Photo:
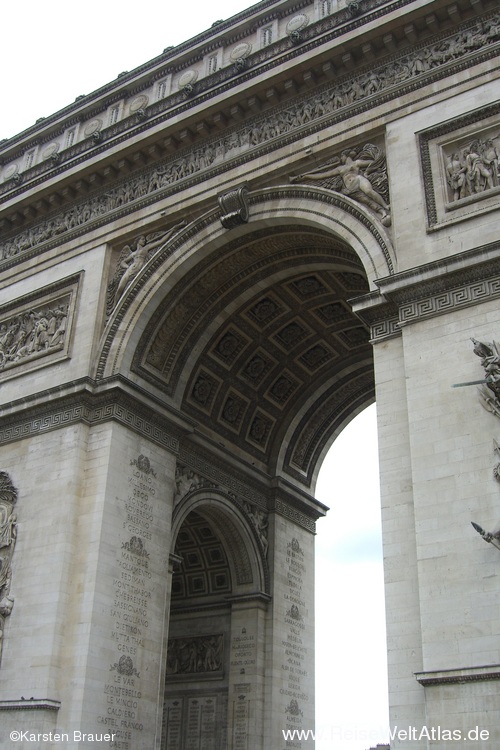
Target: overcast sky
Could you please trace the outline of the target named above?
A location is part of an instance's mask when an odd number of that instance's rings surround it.
[[[364,750],[387,739],[388,727],[382,567],[380,533],[380,513],[375,420],[375,407],[370,407],[349,425],[335,443],[324,464],[317,487],[317,498],[332,509],[326,518],[318,522],[316,576],[317,580],[317,728],[321,735],[316,744],[316,750]],[[74,101],[77,96],[90,93],[115,78],[123,71],[129,71],[158,55],[167,47],[187,40],[211,26],[214,21],[227,18],[254,4],[239,0],[219,0],[215,3],[197,0],[185,4],[173,3],[174,8],[186,8],[185,15],[157,0],[143,0],[127,7],[112,0],[87,0],[83,3],[69,4],[60,0],[5,2],[2,8],[2,43],[0,47],[2,117],[0,121],[0,139],[10,137]]]

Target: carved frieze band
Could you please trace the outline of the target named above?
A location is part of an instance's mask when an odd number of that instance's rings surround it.
[[[387,339],[396,337],[401,335],[401,329],[399,325],[399,318],[396,317],[379,321],[371,325],[370,334],[370,341],[374,344]]]
[[[0,307],[0,381],[18,375],[18,368],[22,367],[23,373],[68,357],[70,353],[71,334],[75,313],[80,274],[54,284]]]
[[[31,188],[45,178],[48,171],[53,175],[65,170],[68,161],[74,166],[88,157],[89,151],[94,155],[108,149],[110,141],[115,145],[128,138],[132,129],[138,134],[150,126],[152,119],[157,123],[179,115],[193,106],[193,101],[198,106],[212,96],[215,86],[222,93],[255,76],[268,74],[276,64],[276,58],[280,55],[280,62],[285,65],[297,55],[314,49],[317,36],[323,35],[323,44],[341,33],[351,32],[356,28],[384,15],[386,0],[363,0],[363,17],[355,19],[348,8],[341,8],[301,31],[301,46],[299,51],[292,49],[286,36],[253,52],[250,44],[242,55],[241,30],[233,39],[225,38],[225,46],[240,42],[237,57],[230,56],[234,66],[220,68],[214,73],[199,80],[197,71],[186,69],[186,59],[182,53],[190,45],[189,41],[174,48],[164,50],[165,62],[168,66],[171,49],[174,56],[181,53],[181,63],[173,59],[168,68],[155,72],[149,80],[160,80],[166,76],[183,71],[190,76],[192,81],[184,83],[179,79],[179,90],[150,103],[141,86],[128,91],[118,90],[106,97],[104,105],[97,106],[88,113],[88,124],[83,128],[87,138],[62,150],[53,139],[65,133],[68,128],[81,122],[81,115],[77,112],[56,131],[40,137],[39,144],[48,144],[44,161],[23,172],[22,176],[16,168],[0,188],[0,194],[9,191],[14,195],[19,192],[19,186],[29,180]],[[107,127],[103,127],[103,122],[99,116],[112,104],[130,96],[135,96],[129,109],[130,115]],[[403,8],[414,0],[397,0],[390,9]],[[220,42],[211,43],[207,40],[205,53],[218,48]],[[294,5],[295,11],[310,4],[308,0],[301,0]],[[23,158],[25,151],[20,150],[12,159]],[[216,25],[220,30],[226,22],[220,22]],[[77,102],[73,109],[78,110],[82,104]],[[268,19],[274,19],[276,14],[272,11]],[[260,24],[265,24],[268,20],[261,19]],[[50,124],[51,116],[43,124]],[[114,81],[106,87],[113,88]],[[198,57],[191,64],[197,64]]]
[[[274,510],[279,514],[311,532],[316,533],[316,522],[297,509],[280,499],[276,499],[274,505]]]
[[[160,424],[160,420],[154,417],[152,412],[143,405],[127,396],[97,397],[93,404],[91,395],[74,394],[76,396],[66,398],[58,402],[50,403],[49,406],[35,406],[30,410],[29,405],[18,420],[13,416],[0,420],[0,445],[5,444],[80,422],[91,425],[112,420],[116,421],[155,443],[175,453],[179,451],[179,440]]]
[[[500,298],[500,276],[495,278],[464,285],[448,291],[404,304],[400,308],[399,326],[404,326],[422,319],[432,317],[465,307],[471,306],[477,303]]]
[[[500,15],[496,14],[490,18],[466,23],[460,32],[448,37],[441,36],[432,44],[422,47],[402,56],[395,56],[389,62],[354,77],[347,75],[336,80],[335,85],[324,87],[308,98],[302,97],[284,108],[247,122],[242,128],[207,142],[198,148],[187,150],[101,194],[75,205],[70,209],[20,233],[0,244],[0,260],[5,261],[43,245],[50,247],[60,242],[62,236],[69,237],[83,233],[88,225],[99,226],[114,218],[156,200],[159,194],[165,195],[178,190],[181,181],[185,187],[207,176],[207,171],[216,174],[227,170],[229,161],[236,166],[277,147],[294,141],[359,111],[363,111],[398,96],[402,87],[406,92],[488,58],[495,53],[495,44],[500,38]]]

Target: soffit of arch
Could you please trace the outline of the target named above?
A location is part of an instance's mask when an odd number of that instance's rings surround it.
[[[300,274],[299,266],[313,262],[326,269],[334,262],[337,270],[358,271],[367,275],[372,289],[376,279],[393,273],[396,261],[386,230],[359,204],[347,197],[314,187],[284,186],[249,194],[250,216],[247,224],[229,232],[221,227],[220,212],[214,209],[180,231],[163,246],[156,250],[124,292],[107,323],[100,346],[101,354],[97,362],[96,377],[100,378],[127,371],[132,367],[172,397],[175,383],[171,385],[172,369],[169,362],[160,365],[152,348],[157,339],[157,357],[162,358],[160,340],[172,335],[172,355],[177,361],[189,328],[205,322],[204,313],[217,310],[214,303],[223,291],[228,304],[239,289],[249,299],[253,296],[252,285],[257,282],[262,289],[271,273]],[[272,257],[260,239],[287,233],[292,237]],[[345,300],[366,292],[367,286],[344,290]],[[300,235],[304,241],[303,251],[291,233]],[[140,347],[130,343],[132,334],[136,342],[141,337]],[[179,324],[184,332],[180,338],[175,329]],[[185,328],[180,309],[187,318]]]
[[[135,354],[133,366],[134,371],[167,394],[175,407],[199,423],[201,432],[214,433],[228,445],[235,445],[266,467],[276,462],[281,440],[292,423],[301,424],[297,435],[290,439],[291,444],[306,440],[308,448],[296,448],[305,455],[287,458],[287,465],[295,464],[295,473],[309,480],[312,454],[318,455],[318,445],[328,438],[328,427],[315,427],[312,434],[303,426],[305,412],[311,420],[326,387],[350,375],[355,388],[338,388],[336,399],[329,395],[328,408],[331,414],[344,412],[350,399],[356,401],[361,395],[367,404],[373,398],[373,382],[368,385],[352,375],[359,363],[372,363],[367,330],[351,314],[348,300],[366,291],[368,287],[362,266],[353,251],[342,243],[316,231],[295,231],[282,227],[271,234],[269,227],[234,243],[231,251],[226,247],[204,259],[171,290],[150,320]]]
[[[160,198],[209,176],[219,174],[230,166],[238,167],[249,159],[258,157],[286,143],[295,141],[333,124],[362,113],[388,101],[399,99],[403,88],[405,96],[413,89],[453,74],[495,54],[495,44],[498,39],[498,16],[492,16],[487,23],[471,19],[466,22],[461,32],[452,36],[438,35],[433,45],[409,53],[407,45],[378,68],[366,65],[366,55],[361,56],[367,70],[354,77],[351,72],[336,77],[335,85],[321,82],[321,76],[312,75],[315,87],[311,95],[305,90],[285,101],[296,86],[287,86],[284,79],[275,90],[276,97],[270,96],[251,97],[265,113],[253,115],[243,100],[236,108],[245,119],[245,126],[232,125],[225,114],[221,122],[226,131],[224,136],[206,137],[206,133],[214,129],[214,123],[194,123],[191,129],[184,127],[184,137],[159,144],[149,142],[131,161],[122,150],[117,166],[102,166],[101,170],[85,177],[80,169],[76,186],[59,188],[57,192],[42,200],[39,184],[36,196],[37,206],[16,208],[13,202],[12,227],[6,214],[6,233],[11,235],[0,248],[0,258],[14,260],[18,255],[36,253],[60,241],[62,236],[77,236],[91,227],[100,226]],[[134,177],[117,180],[117,170],[133,171],[136,163],[153,162],[154,167],[137,171]],[[78,201],[78,195],[87,194],[94,184],[108,183],[106,189],[95,191],[92,197]],[[68,201],[72,205],[64,212],[52,208]],[[23,223],[32,225],[19,233],[13,227]],[[201,138],[205,141],[197,149],[196,138]],[[165,157],[170,148],[175,153],[171,158]],[[190,145],[183,152],[182,147],[187,141]],[[279,99],[279,107],[272,106]]]

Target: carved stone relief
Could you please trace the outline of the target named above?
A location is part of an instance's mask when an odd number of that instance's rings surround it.
[[[167,677],[190,675],[214,674],[223,670],[224,640],[223,634],[210,635],[187,638],[177,638],[169,639],[167,653]]]
[[[474,346],[473,352],[480,357],[482,366],[485,373],[485,380],[477,382],[482,385],[478,388],[481,403],[485,409],[500,418],[500,347],[497,342],[487,343],[472,339]]]
[[[25,373],[26,368],[37,367],[41,358],[47,358],[47,364],[53,359],[67,356],[69,348],[69,338],[75,302],[77,287],[75,283],[70,286],[66,283],[64,292],[31,295],[0,309],[0,377],[9,375],[13,368],[22,365]]]
[[[478,384],[478,390],[481,404],[488,411],[500,418],[500,345],[496,342],[482,342],[472,337],[474,346],[473,351],[480,359],[485,375],[484,380],[456,384],[460,386]],[[478,523],[471,522],[473,527],[482,537],[485,541],[500,549],[500,527],[491,532],[485,531]],[[500,463],[494,466],[493,473],[495,479],[500,482]],[[500,449],[498,443],[494,440],[494,448],[497,458],[500,456]]]
[[[449,191],[448,198],[452,203],[471,196],[475,196],[500,186],[500,132],[490,137],[478,137],[458,146],[449,154],[450,148],[448,146],[448,155],[445,154],[446,162],[446,179]]]
[[[244,505],[245,509],[250,517],[256,531],[265,555],[267,555],[269,545],[268,536],[268,529],[269,523],[268,518],[268,514],[262,509],[245,502]]]
[[[292,102],[282,109],[251,121],[240,129],[211,140],[196,149],[191,149],[155,167],[79,204],[28,229],[0,244],[0,260],[10,258],[90,222],[102,219],[107,214],[157,191],[172,187],[182,180],[186,180],[211,167],[224,166],[228,159],[246,154],[255,148],[317,122],[317,127],[323,126],[323,116],[332,116],[375,95],[379,95],[390,89],[389,96],[394,97],[393,87],[409,83],[450,63],[454,63],[463,56],[495,44],[500,38],[500,17],[497,13],[488,19],[475,21],[458,33],[417,50],[354,77],[346,76],[337,80],[334,86],[325,87],[312,96]],[[385,202],[387,198],[377,189]]]
[[[326,164],[321,165],[317,170],[290,178],[291,183],[311,182],[347,196],[367,206],[374,212],[379,214],[381,222],[387,227],[391,223],[386,159],[381,149],[372,144],[367,144],[362,147],[357,147],[345,150]]]
[[[166,243],[171,237],[182,229],[187,223],[180,222],[167,231],[162,231],[140,236],[122,248],[112,280],[108,285],[107,294],[107,315],[109,316],[124,293],[138,276],[155,250]]]
[[[431,228],[437,224],[456,222],[473,214],[497,209],[500,190],[500,103],[490,105],[463,115],[419,133],[420,150],[428,223]]]
[[[18,494],[8,473],[0,470],[0,663],[2,658],[3,639],[5,620],[11,613],[14,603],[14,598],[10,595],[11,579],[11,564],[17,536],[17,518],[14,512],[14,508]]]
[[[208,480],[186,466],[178,464],[176,467],[176,490],[174,496],[174,508],[192,491],[202,488],[211,488],[215,489],[218,485]]]

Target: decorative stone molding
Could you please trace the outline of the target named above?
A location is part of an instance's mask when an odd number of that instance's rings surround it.
[[[11,403],[12,411],[0,417],[0,445],[9,443],[32,436],[79,423],[93,425],[113,420],[125,426],[138,434],[173,453],[177,453],[179,449],[179,438],[176,433],[176,429],[172,430],[172,424],[150,405],[146,404],[139,396],[135,397],[125,389],[121,389],[117,382],[108,383],[109,387],[100,392],[95,382],[87,378],[68,384],[67,393],[61,393],[62,387],[49,390],[35,396],[32,403],[26,398],[19,404],[20,412],[18,417],[15,402]]]
[[[302,512],[280,499],[276,499],[273,510],[279,514],[314,534],[316,531],[316,522]]]
[[[301,98],[276,111],[251,120],[241,128],[207,142],[198,148],[189,148],[153,168],[72,207],[4,241],[0,246],[0,260],[7,261],[21,255],[60,243],[62,237],[78,236],[87,225],[100,226],[117,217],[148,204],[154,194],[165,196],[178,191],[180,180],[184,187],[227,170],[229,160],[234,167],[276,149],[276,138],[280,138],[281,145],[300,139],[325,127],[325,116],[331,124],[364,109],[396,99],[402,86],[406,92],[453,73],[454,68],[464,67],[495,54],[495,44],[500,37],[500,18],[498,14],[486,19],[465,23],[461,31],[449,37],[441,36],[434,43],[393,59],[389,62],[354,77],[350,74],[339,78],[334,86],[328,85],[318,89],[314,95]]]
[[[18,700],[8,700],[0,701],[0,711],[25,710],[41,710],[58,711],[61,705],[61,701],[49,699],[36,699],[32,697],[28,699],[22,697]]]
[[[14,486],[8,473],[0,470],[0,664],[2,655],[5,620],[12,612],[14,600],[10,593],[12,572],[11,567],[17,536],[17,517],[14,510],[18,495],[18,491]]]
[[[67,358],[70,354],[71,335],[75,315],[79,284],[83,274],[79,274],[65,279],[0,307],[0,381],[19,375],[17,368],[22,367],[22,374]]]
[[[485,302],[500,299],[500,257],[498,251],[498,243],[492,243],[451,257],[420,266],[417,270],[412,269],[377,280],[378,293],[370,293],[352,300],[353,308],[356,315],[368,325],[372,327],[372,339],[375,343],[378,339],[377,331],[381,330],[381,339],[386,333],[397,335],[403,327],[422,320]]]

